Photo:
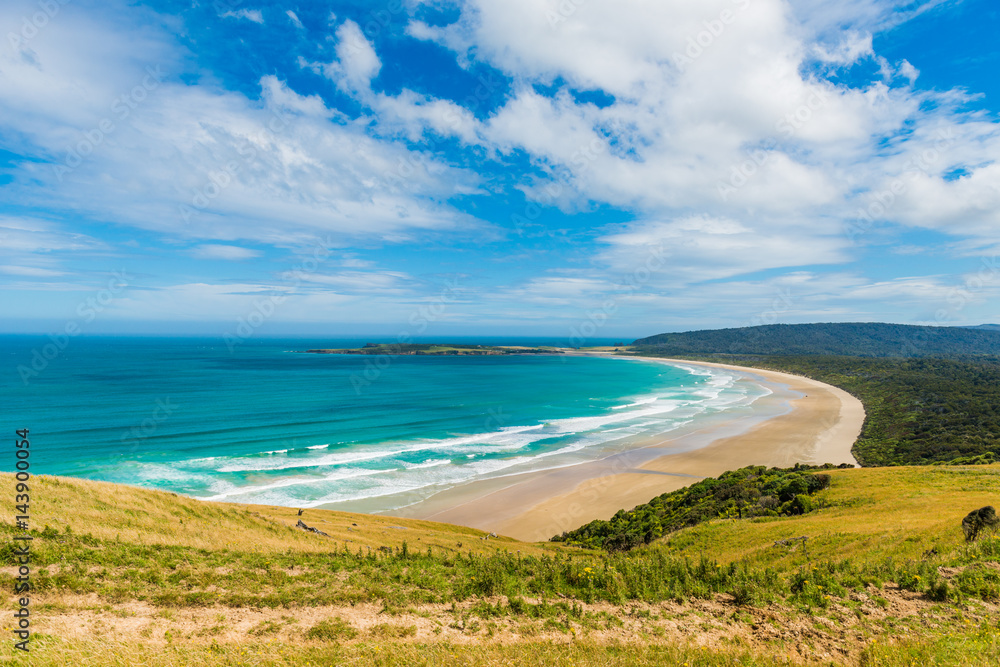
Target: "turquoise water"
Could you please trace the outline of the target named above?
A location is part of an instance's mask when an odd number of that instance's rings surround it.
[[[249,340],[231,350],[219,339],[75,338],[43,365],[34,354],[50,342],[44,337],[0,336],[0,353],[5,370],[0,388],[7,429],[30,428],[32,436],[32,472],[90,478],[168,490],[207,499],[305,507],[359,501],[386,511],[396,508],[403,494],[411,502],[460,483],[523,471],[563,466],[600,457],[615,439],[667,431],[719,412],[748,405],[768,391],[723,371],[709,372],[638,360],[550,356],[450,357],[423,356],[365,357],[295,353],[308,348],[358,346],[364,340]]]

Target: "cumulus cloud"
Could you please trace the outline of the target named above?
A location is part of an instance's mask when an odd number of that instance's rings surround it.
[[[766,269],[840,263],[846,260],[846,242],[839,236],[801,228],[800,224],[764,233],[736,220],[703,216],[697,216],[667,221],[649,221],[630,224],[622,231],[599,238],[609,247],[600,257],[608,266],[620,273],[628,273],[643,265],[652,252],[665,252],[669,257],[651,281],[662,289],[677,285],[729,278]]]
[[[370,136],[364,120],[352,122],[316,95],[299,95],[273,74],[260,78],[258,100],[208,84],[186,83],[176,77],[183,70],[182,54],[166,33],[151,27],[123,33],[111,22],[102,22],[80,12],[78,21],[54,22],[31,42],[31,61],[5,51],[0,56],[0,111],[18,125],[14,150],[33,159],[23,162],[16,180],[5,188],[7,199],[36,200],[43,195],[51,206],[179,237],[222,241],[249,240],[284,246],[308,244],[331,233],[340,238],[364,236],[401,240],[418,230],[475,229],[484,225],[445,204],[452,195],[476,191],[478,178],[470,171],[453,168],[438,158],[397,141]],[[377,71],[377,60],[365,60],[371,53],[347,57],[349,76],[363,78]],[[67,5],[66,14],[80,10]]]
[[[741,319],[755,316],[748,295],[770,301],[775,290],[799,289],[799,315],[850,312],[849,299],[863,305],[883,298],[916,310],[920,299],[939,300],[948,283],[938,276],[872,280],[841,268],[860,258],[865,244],[883,244],[892,230],[927,229],[951,237],[947,250],[959,255],[995,248],[1000,200],[1000,132],[994,118],[966,110],[972,95],[960,90],[919,90],[917,69],[908,61],[890,62],[875,50],[872,35],[941,6],[939,1],[849,0],[842,2],[759,0],[568,2],[557,0],[456,0],[445,3],[406,2],[413,14],[399,39],[435,43],[488,86],[489,105],[472,106],[467,92],[383,86],[393,53],[351,19],[329,14],[329,39],[297,62],[318,75],[312,91],[271,73],[235,92],[207,77],[189,78],[188,55],[154,19],[128,32],[69,4],[63,9],[75,21],[52,24],[28,44],[0,55],[0,110],[14,150],[27,157],[3,192],[8,201],[46,200],[54,210],[146,230],[195,246],[194,255],[211,259],[251,259],[255,243],[288,248],[388,241],[420,244],[440,234],[484,233],[493,224],[508,225],[508,213],[473,215],[454,201],[469,195],[523,193],[539,210],[616,211],[618,224],[572,233],[585,240],[572,266],[545,267],[477,296],[482,307],[466,306],[466,315],[516,318],[516,305],[558,306],[570,321],[598,297],[619,293],[624,280],[662,248],[669,257],[640,287],[618,295],[622,311],[644,318],[664,307],[708,314],[707,304],[730,304]],[[420,292],[418,278],[350,257],[307,284],[335,295],[327,305],[347,308],[350,295],[366,294],[398,306]],[[245,293],[199,284],[177,286],[178,292],[205,305],[240,309]],[[10,229],[11,240],[24,244],[70,244],[62,228]],[[423,3],[454,8],[451,24],[419,20]],[[264,24],[261,10],[240,9],[225,17]],[[839,76],[851,69],[871,71],[870,80]],[[3,262],[61,272],[59,264]],[[287,21],[302,28],[298,14],[287,9]]]
[[[382,65],[372,45],[366,38],[358,24],[351,20],[347,20],[338,27],[336,34],[337,41],[336,52],[338,60],[328,65],[325,71],[328,77],[348,88],[360,92],[366,91],[371,87],[371,82],[378,74]]]
[[[843,36],[840,42],[832,46],[821,42],[817,43],[813,46],[813,52],[816,58],[824,63],[835,65],[840,67],[852,65],[864,58],[873,56],[872,34],[868,33],[851,32]]]
[[[992,163],[999,157],[995,124],[961,111],[968,97],[957,91],[916,91],[910,86],[919,74],[909,62],[890,63],[873,52],[871,32],[935,8],[939,3],[909,4],[861,0],[833,9],[807,3],[790,6],[776,0],[648,3],[627,0],[616,4],[473,0],[461,4],[460,20],[443,27],[412,21],[408,34],[452,49],[463,62],[487,61],[513,80],[513,94],[496,112],[461,135],[505,155],[526,153],[547,177],[521,186],[532,199],[573,211],[589,202],[631,208],[646,224],[687,211],[740,222],[746,230],[741,251],[756,254],[758,268],[838,261],[849,259],[842,233],[881,191],[902,178],[910,184],[880,219],[897,224],[940,227],[950,218],[955,233],[986,234],[997,209]],[[831,83],[810,65],[818,61],[828,73],[870,58],[882,68],[881,77],[856,87]],[[914,166],[947,131],[964,135],[934,164]],[[686,229],[682,240],[694,251],[720,243],[710,230]],[[600,91],[610,102],[601,106],[578,96],[585,91]],[[969,172],[951,181],[944,174],[959,163]],[[554,94],[540,92],[536,85],[557,86]]]

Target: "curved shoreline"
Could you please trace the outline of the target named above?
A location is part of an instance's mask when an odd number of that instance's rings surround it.
[[[856,463],[850,452],[864,422],[864,410],[858,399],[835,387],[797,375],[715,363],[662,358],[622,357],[696,367],[712,367],[734,371],[744,377],[801,395],[786,400],[791,410],[747,427],[746,420],[732,420],[690,433],[657,436],[605,461],[520,476],[500,486],[456,489],[436,500],[397,514],[474,527],[529,541],[541,541],[596,519],[608,519],[620,509],[629,509],[663,493],[681,488],[705,477],[714,477],[725,471],[749,465],[788,467],[797,463]]]

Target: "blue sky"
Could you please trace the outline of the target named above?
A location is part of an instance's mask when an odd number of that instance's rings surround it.
[[[0,21],[0,278],[4,307],[2,332],[161,332],[251,336],[296,333],[445,336],[487,334],[631,338],[666,331],[773,323],[864,321],[961,325],[1000,321],[1000,76],[1000,10],[988,0],[916,1],[640,0],[390,0],[386,2],[143,2],[36,0],[3,3]]]

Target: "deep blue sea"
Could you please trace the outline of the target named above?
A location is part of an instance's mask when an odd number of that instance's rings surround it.
[[[1,336],[3,427],[31,429],[31,472],[89,478],[163,489],[207,499],[304,507],[363,500],[367,509],[391,510],[460,483],[524,471],[569,465],[601,456],[612,440],[671,430],[697,419],[749,404],[768,391],[721,371],[707,371],[638,360],[553,356],[454,357],[422,356],[364,357],[297,353],[309,348],[360,346],[364,340],[302,339],[250,339],[230,348],[219,338],[79,337],[58,349],[42,336]],[[548,344],[553,341],[496,339],[487,343]]]

